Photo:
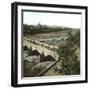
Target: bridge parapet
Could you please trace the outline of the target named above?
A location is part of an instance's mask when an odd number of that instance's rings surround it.
[[[38,40],[27,39],[29,38],[24,37],[24,39],[28,42],[36,44],[47,48],[51,50],[57,50],[59,48],[56,46],[47,44],[47,43],[36,41]]]

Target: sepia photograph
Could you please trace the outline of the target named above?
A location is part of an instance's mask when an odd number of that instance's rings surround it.
[[[72,75],[80,75],[80,36],[81,18],[81,13],[76,13],[58,12],[59,13],[52,12],[34,11],[28,10],[28,11],[23,10],[22,13],[23,17],[22,26],[23,33],[22,38],[23,42],[22,52],[22,65],[23,77],[30,77],[53,76]]]

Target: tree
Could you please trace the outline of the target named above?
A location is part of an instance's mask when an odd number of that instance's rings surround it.
[[[63,75],[75,75],[80,74],[80,59],[79,61],[77,60],[78,58],[76,54],[75,55],[75,50],[76,52],[77,48],[79,48],[80,42],[80,33],[78,30],[77,32],[73,34],[70,32],[69,31],[68,36],[69,36],[67,40],[67,45],[63,46],[60,46],[58,50],[59,55],[60,55],[59,59],[62,60],[62,71]]]

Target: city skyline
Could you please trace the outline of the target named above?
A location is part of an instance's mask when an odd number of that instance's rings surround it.
[[[23,24],[34,25],[36,25],[40,23],[40,24],[44,25],[48,25],[53,26],[53,25],[57,26],[61,26],[75,28],[80,28],[81,26],[81,14],[70,14],[56,13],[50,13],[36,12],[23,12]]]

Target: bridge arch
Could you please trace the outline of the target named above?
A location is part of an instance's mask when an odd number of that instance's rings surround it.
[[[32,55],[36,55],[37,56],[41,54],[37,51],[39,50],[34,49],[36,50],[32,50]]]
[[[45,60],[48,61],[56,61],[51,55],[47,55],[46,57],[45,55]]]
[[[27,45],[23,46],[23,49],[24,51],[28,51],[30,49],[26,46]]]
[[[43,52],[41,55],[40,53],[40,62],[53,61],[57,61],[50,55],[45,56]]]

